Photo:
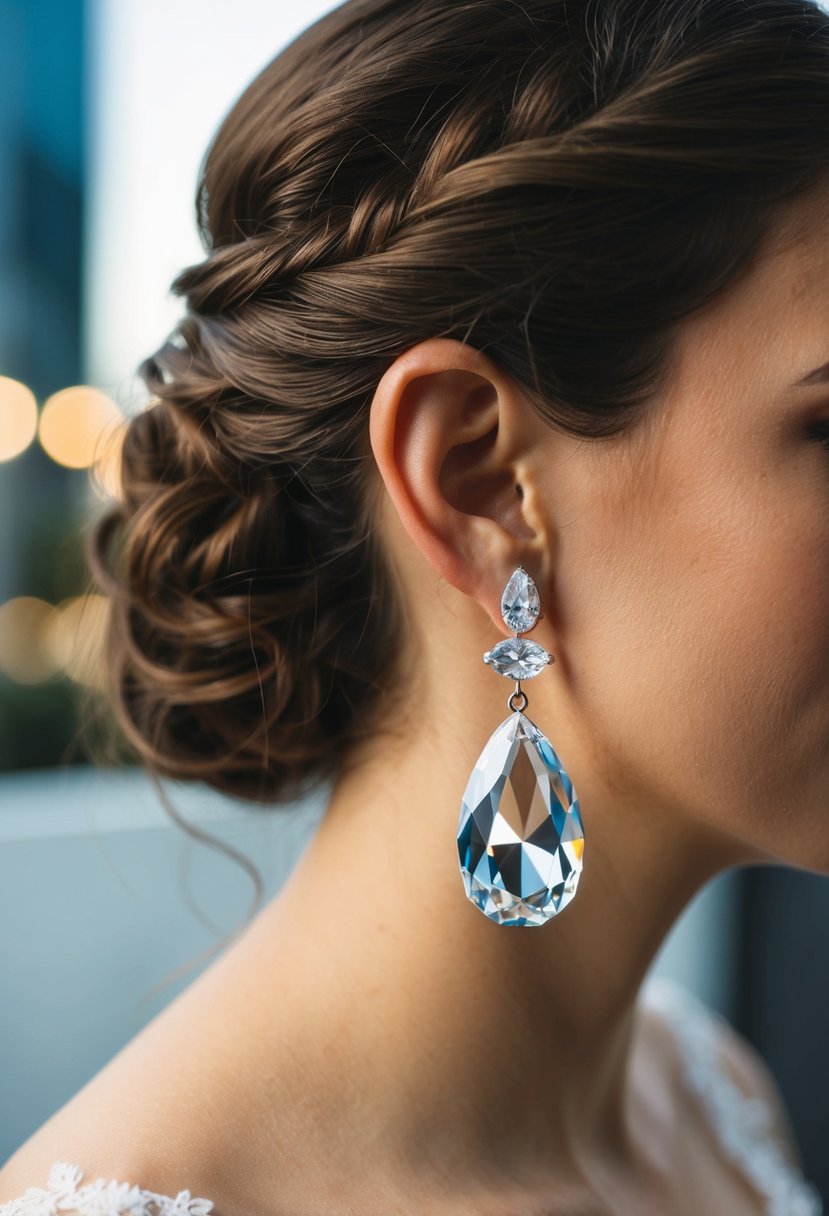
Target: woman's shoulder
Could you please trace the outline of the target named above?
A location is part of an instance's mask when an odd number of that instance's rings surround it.
[[[243,1099],[211,1067],[200,1078],[193,1075],[194,1056],[169,1067],[166,1082],[160,1065],[150,1063],[141,1075],[140,1060],[128,1051],[113,1072],[95,1077],[26,1140],[0,1168],[0,1216],[123,1216],[228,1216],[256,1210],[254,1180],[246,1174],[245,1147],[239,1143],[239,1130],[248,1126]]]
[[[3,1162],[0,1157],[0,1216],[40,1216],[41,1212],[120,1216],[119,1201],[132,1216],[232,1216],[262,1212],[279,1216],[289,1201],[272,1184],[276,1177],[290,1196],[290,1182],[302,1173],[288,1112],[274,1106],[274,1092],[290,1080],[292,1094],[303,1081],[294,1077],[292,1044],[278,1014],[275,979],[269,980],[250,943],[258,923],[263,934],[269,928],[261,916],[218,958],[149,1021]],[[48,1207],[51,1189],[74,1184],[78,1198],[87,1208]]]
[[[234,1144],[233,1129],[250,1127],[241,1103],[234,1119],[211,1119],[211,1112],[234,1107],[239,1088],[228,1080],[228,1072],[237,1078],[242,1069],[222,1067],[214,1030],[189,1017],[181,1019],[182,1009],[168,1015],[164,1036],[152,1031],[140,1036],[47,1123],[0,1169],[0,1216],[221,1216],[259,1208],[254,1168],[230,1169],[230,1163],[250,1151],[251,1136],[243,1133]],[[723,1016],[677,982],[654,976],[646,980],[640,993],[640,1008],[657,1025],[663,1041],[673,1045],[678,1076],[733,1163],[766,1194],[785,1198],[787,1216],[817,1216],[824,1211],[816,1191],[802,1177],[801,1162],[788,1113],[773,1076],[761,1055]],[[177,1032],[186,1028],[189,1044],[182,1043]],[[247,1102],[255,1085],[246,1083]],[[221,1094],[222,1103],[207,1100]]]
[[[196,982],[166,1007],[20,1145],[0,1169],[0,1216],[42,1216],[69,1213],[88,1216],[174,1216],[229,1216],[244,1209],[249,1196],[244,1166],[250,1124],[246,1106],[255,1087],[219,1017],[208,1017]]]

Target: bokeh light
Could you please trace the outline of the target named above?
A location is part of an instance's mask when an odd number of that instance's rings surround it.
[[[123,416],[116,402],[105,391],[86,385],[77,385],[60,390],[47,399],[41,411],[38,432],[41,446],[53,460],[66,467],[79,469],[91,467],[106,449],[112,432],[122,424]]]
[[[60,667],[46,641],[47,631],[54,612],[53,606],[39,597],[19,596],[0,604],[0,670],[19,684],[38,684],[59,673]]]
[[[45,626],[44,645],[56,667],[77,683],[104,688],[104,663],[103,644],[110,607],[108,599],[100,595],[81,595],[63,600],[54,609]]]
[[[38,414],[36,398],[32,392],[25,384],[6,376],[0,376],[0,461],[9,461],[21,454],[31,443],[37,433],[38,423]]]

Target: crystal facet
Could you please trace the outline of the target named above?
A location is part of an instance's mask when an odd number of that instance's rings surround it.
[[[480,755],[464,793],[457,835],[460,869],[468,898],[494,922],[504,925],[540,925],[559,913],[573,898],[582,868],[584,835],[578,801],[570,779],[549,740],[525,714],[516,710],[496,728]]]
[[[539,645],[533,641],[520,638],[512,638],[503,640],[483,655],[483,661],[488,664],[501,675],[514,679],[523,681],[535,677],[550,663],[554,661],[553,657]]]
[[[540,609],[540,601],[535,582],[520,565],[511,576],[503,592],[501,602],[501,613],[507,627],[517,633],[523,633],[532,629],[538,620]]]

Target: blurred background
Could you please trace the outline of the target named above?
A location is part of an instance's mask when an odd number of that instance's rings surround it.
[[[145,399],[135,368],[163,340],[180,314],[168,286],[180,268],[202,258],[192,206],[200,158],[218,122],[255,73],[294,35],[335,4],[260,0],[50,0],[0,0],[0,986],[0,1161],[8,1156],[211,960],[224,939],[250,914],[255,893],[248,858],[264,877],[264,899],[277,892],[325,809],[326,791],[276,814],[177,783],[163,782],[189,833],[166,812],[150,782],[136,769],[93,764],[79,734],[80,692],[101,684],[100,642],[107,604],[90,592],[81,539],[90,517],[116,492],[120,428]],[[655,960],[654,970],[678,978],[731,1020],[768,1060],[788,1102],[808,1173],[829,1200],[829,1163],[823,1143],[829,1124],[829,983],[824,962],[829,916],[829,881],[783,867],[748,869],[720,876],[690,906]]]

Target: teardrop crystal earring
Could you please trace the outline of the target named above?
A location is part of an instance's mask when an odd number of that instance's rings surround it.
[[[490,919],[501,925],[541,925],[556,916],[574,897],[583,863],[584,835],[578,800],[567,772],[545,734],[523,713],[529,701],[520,683],[536,676],[555,659],[538,644],[519,637],[533,628],[541,616],[538,590],[531,576],[519,565],[508,581],[501,597],[501,617],[516,636],[503,640],[484,654],[483,661],[498,673],[517,682],[506,702],[513,712],[493,732],[472,771],[463,797],[457,836],[460,868],[467,896]]]

